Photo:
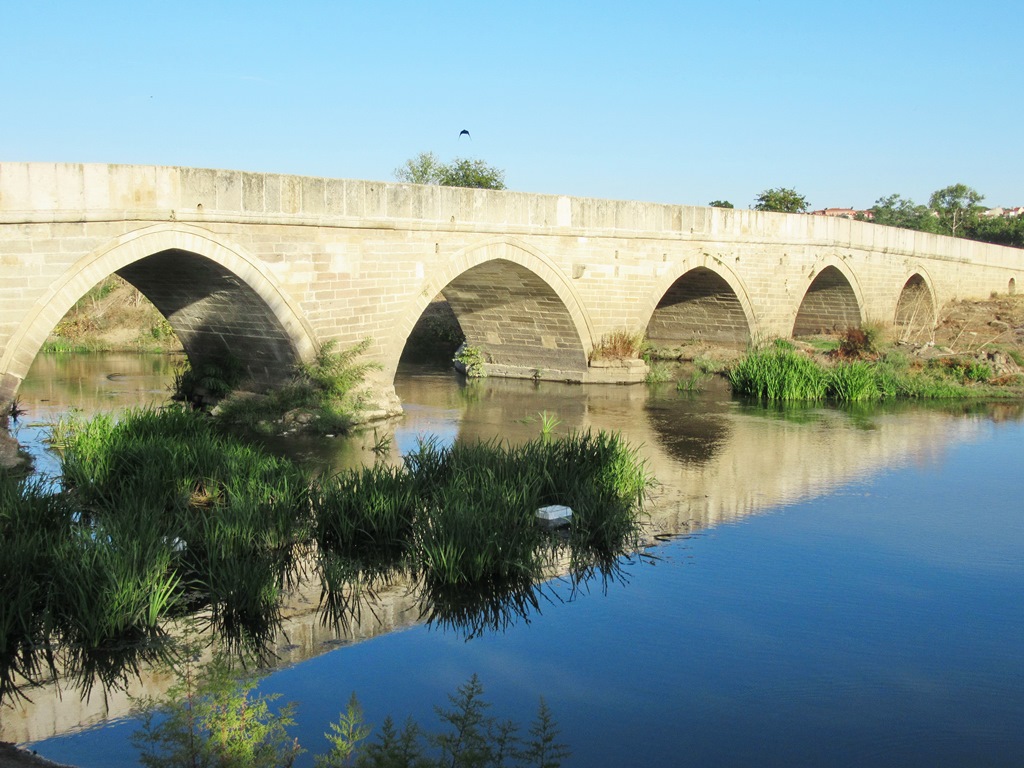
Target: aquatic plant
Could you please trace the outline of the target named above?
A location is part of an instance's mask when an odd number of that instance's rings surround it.
[[[682,392],[698,392],[703,391],[704,383],[707,379],[707,374],[698,368],[687,377],[677,380],[676,387],[677,391]]]
[[[561,422],[554,414],[550,414],[546,411],[542,411],[537,415],[541,425],[541,439],[547,441],[551,439],[555,429]]]
[[[823,369],[808,357],[794,350],[790,345],[776,343],[769,346],[753,350],[729,370],[728,377],[734,391],[740,394],[771,401],[806,400],[820,400],[826,395],[827,378]]]
[[[260,646],[277,626],[280,589],[294,578],[298,550],[308,538],[308,477],[289,461],[274,457],[250,444],[220,435],[208,417],[183,408],[129,410],[116,419],[103,415],[88,421],[68,420],[55,430],[62,444],[61,457],[64,487],[79,511],[81,521],[95,528],[122,532],[130,540],[143,540],[177,547],[171,564],[190,607],[210,606],[210,619],[226,637],[240,643]],[[163,614],[176,604],[170,599]]]
[[[644,380],[646,384],[659,384],[664,383],[670,380],[672,376],[672,366],[663,362],[657,362],[648,360],[648,369]]]
[[[463,343],[458,349],[453,357],[453,361],[461,366],[467,378],[482,378],[486,377],[485,359],[483,352],[479,347],[473,346]]]
[[[985,363],[953,356],[911,365],[906,356],[898,352],[889,352],[874,360],[857,360],[824,366],[793,348],[791,344],[776,342],[769,346],[754,350],[730,369],[729,379],[736,393],[770,401],[813,401],[831,399],[840,402],[853,402],[899,398],[940,399],[1007,396],[998,387],[981,385],[989,380],[992,371]]]
[[[828,397],[843,402],[856,402],[879,399],[881,394],[876,383],[876,375],[871,366],[861,360],[848,363],[841,363],[827,371],[827,388],[826,393]]]
[[[10,695],[20,677],[33,683],[60,666],[86,689],[96,680],[106,687],[118,685],[140,664],[168,653],[165,623],[174,616],[211,626],[223,647],[259,657],[279,629],[282,593],[308,575],[309,563],[320,578],[325,621],[339,622],[358,615],[362,599],[400,573],[455,606],[454,591],[463,588],[477,597],[522,594],[567,550],[575,566],[608,570],[616,557],[639,548],[639,516],[650,479],[636,452],[617,435],[584,432],[553,438],[556,417],[543,413],[542,437],[517,447],[495,442],[440,446],[436,440],[423,441],[397,468],[383,463],[313,482],[305,472],[247,442],[222,434],[207,415],[182,407],[128,410],[117,418],[67,419],[56,428],[63,471],[62,488],[51,493],[8,479],[0,487],[0,600],[0,695]],[[568,531],[554,532],[536,522],[537,508],[561,503],[574,509]],[[491,611],[480,600],[462,603],[466,611]]]

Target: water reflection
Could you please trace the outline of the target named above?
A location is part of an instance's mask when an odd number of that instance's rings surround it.
[[[559,418],[558,433],[584,429],[619,431],[638,446],[659,483],[650,505],[650,541],[669,539],[832,492],[852,482],[905,465],[933,466],[958,445],[980,439],[992,421],[1020,421],[1024,416],[1022,404],[948,404],[838,409],[815,407],[772,409],[733,400],[719,388],[694,396],[667,388],[625,387],[587,387],[544,382],[488,380],[466,384],[449,373],[413,367],[402,371],[395,385],[407,411],[401,421],[342,440],[288,440],[286,446],[295,457],[330,472],[374,461],[374,443],[385,430],[393,439],[388,460],[395,462],[432,434],[444,441],[500,438],[514,443],[536,437],[540,430],[538,415],[543,410]],[[321,599],[316,589],[296,591],[284,607],[279,652],[283,661],[299,661],[322,653],[340,643],[354,643],[424,621],[439,631],[477,637],[537,621],[582,590],[615,588],[629,573],[595,570],[589,579],[540,585],[514,584],[494,585],[473,596],[436,594],[426,603],[412,585],[399,580],[372,584],[373,610],[351,610],[346,626],[323,624],[317,611]],[[71,405],[87,409],[163,400],[173,365],[167,358],[144,361],[131,369],[127,360],[88,355],[67,367],[57,360],[41,357],[19,393],[28,412],[18,435],[37,456],[46,452],[29,434],[28,424],[36,425]],[[0,739],[31,741],[127,711],[127,699],[112,695],[109,710],[99,701],[81,702],[69,694],[59,707],[52,689],[34,692],[32,707],[4,713]],[[148,680],[158,691],[162,681]]]

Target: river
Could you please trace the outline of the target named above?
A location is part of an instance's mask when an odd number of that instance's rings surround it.
[[[351,439],[289,440],[288,447],[297,457],[329,470],[373,460],[372,445],[387,433],[393,460],[424,438],[520,440],[539,435],[541,411],[559,418],[556,433],[577,429],[619,430],[640,450],[658,481],[649,506],[651,532],[660,536],[645,558],[625,562],[621,579],[575,591],[559,580],[546,585],[539,612],[509,615],[503,630],[486,629],[467,640],[467,628],[424,623],[401,588],[386,596],[379,615],[341,638],[320,625],[313,611],[291,610],[282,667],[269,673],[261,687],[298,703],[297,737],[313,753],[327,748],[322,735],[355,690],[371,723],[412,716],[428,727],[437,727],[433,707],[476,672],[497,715],[529,724],[543,695],[578,766],[669,765],[1020,766],[1024,761],[1024,410],[1020,404],[774,409],[740,402],[716,379],[699,394],[677,392],[671,385],[593,387],[499,380],[465,383],[449,372],[409,367],[395,381],[406,412],[401,421]],[[14,431],[46,473],[57,466],[46,455],[44,422],[74,406],[85,411],[165,400],[170,376],[167,358],[136,356],[40,357],[19,393],[26,412]],[[0,712],[0,739],[24,742],[53,760],[85,766],[134,765],[124,694],[82,702],[73,690],[59,698],[46,690],[33,693],[33,702]]]

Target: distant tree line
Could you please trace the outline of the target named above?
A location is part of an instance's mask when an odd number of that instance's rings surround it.
[[[393,172],[397,180],[406,183],[461,187],[501,190],[505,189],[504,171],[488,164],[481,159],[463,158],[456,158],[447,163],[443,162],[432,152],[422,152],[415,157],[408,160]]]
[[[927,205],[919,205],[897,194],[880,197],[867,212],[856,217],[878,224],[964,238],[988,243],[1024,248],[1024,216],[982,216],[984,196],[966,185],[958,183],[932,192]],[[422,152],[393,171],[397,180],[408,183],[505,190],[504,172],[479,159],[457,158],[448,163],[442,162],[433,152]],[[811,203],[793,188],[777,187],[763,190],[754,201],[753,210],[790,213],[807,213]],[[731,209],[734,204],[725,200],[712,200],[708,206]]]
[[[878,224],[964,238],[994,244],[1024,248],[1024,216],[983,216],[982,194],[964,184],[954,184],[933,192],[927,205],[918,205],[911,200],[895,194],[879,198],[868,211],[855,217],[861,220],[868,220]],[[753,206],[753,210],[793,213],[805,213],[811,208],[805,197],[792,188],[777,187],[765,190],[758,195]],[[732,208],[732,203],[716,199],[708,204],[713,207]]]
[[[978,241],[1021,248],[1024,244],[1024,216],[981,216],[984,207],[980,204],[984,197],[974,189],[963,184],[955,184],[933,192],[927,205],[919,205],[897,194],[879,198],[869,210],[873,223],[970,239]]]

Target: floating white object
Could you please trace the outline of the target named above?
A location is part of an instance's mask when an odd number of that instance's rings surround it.
[[[549,505],[537,509],[535,514],[539,521],[548,527],[552,528],[565,526],[569,524],[573,513],[570,507],[563,505]]]

